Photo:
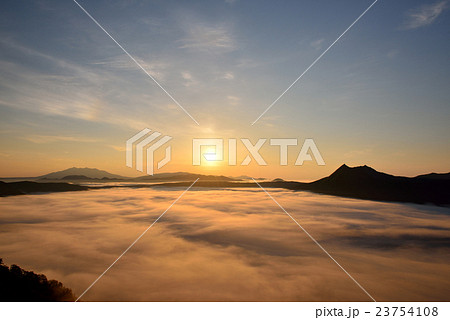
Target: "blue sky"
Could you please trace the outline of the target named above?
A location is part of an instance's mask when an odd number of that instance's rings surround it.
[[[123,174],[132,174],[124,165],[124,142],[137,131],[147,127],[169,134],[178,140],[179,154],[188,154],[191,137],[285,137],[314,138],[327,163],[326,168],[284,168],[267,175],[310,179],[322,176],[344,162],[350,165],[367,164],[391,173],[411,175],[432,171],[449,171],[450,152],[448,147],[450,111],[449,104],[449,1],[380,1],[254,126],[250,125],[373,1],[78,1],[81,5],[183,105],[201,125],[198,126],[164,94],[74,2],[68,1],[2,1],[0,13],[0,150],[1,176],[32,175],[69,166],[97,167]],[[168,171],[191,170],[183,165],[180,157]],[[250,172],[258,172],[259,168],[249,168]]]

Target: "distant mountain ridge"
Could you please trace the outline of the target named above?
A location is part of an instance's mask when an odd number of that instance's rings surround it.
[[[407,202],[421,204],[433,204],[442,206],[446,206],[450,205],[450,174],[433,174],[421,175],[413,178],[397,176],[379,172],[369,166],[350,167],[344,164],[329,176],[309,183],[305,183],[294,181],[285,181],[281,179],[275,179],[271,181],[258,182],[263,188],[282,188],[291,190],[308,191],[337,196],[379,201]],[[255,187],[254,182],[240,182],[240,183],[220,181],[202,181],[201,179],[196,183],[196,187],[223,187],[244,188]],[[163,185],[182,186],[187,185],[187,183],[168,183]]]
[[[147,175],[148,176],[143,176],[132,179],[134,181],[140,182],[157,181],[192,181],[198,178],[202,180],[215,181],[238,181],[238,179],[235,179],[221,175],[217,176],[218,175],[210,175],[196,174],[184,172],[178,172],[174,173],[165,173],[155,174],[151,176]]]
[[[416,178],[425,179],[443,180],[450,180],[450,173],[429,173],[431,174],[426,174],[417,176]]]
[[[152,175],[147,175],[131,178],[109,173],[109,172],[93,168],[78,168],[74,167],[65,170],[54,172],[34,178],[27,178],[32,179],[53,181],[57,180],[72,181],[106,180],[119,180],[137,182],[146,182],[169,181],[190,181],[199,178],[203,180],[208,180],[239,181],[239,179],[232,178],[221,175],[209,175],[195,174],[186,172],[164,173],[160,173]]]
[[[305,183],[280,179],[258,182],[265,188],[281,188],[293,190],[301,190],[338,196],[380,201],[408,202],[421,204],[450,205],[450,173],[439,174],[435,173],[420,175],[412,178],[392,175],[380,172],[368,166],[350,167],[344,164],[329,176],[310,183]],[[163,186],[167,187],[188,186],[196,179],[200,178],[195,187],[212,187],[255,188],[254,182],[238,180],[224,176],[202,175],[183,172],[163,173],[152,176],[144,176],[136,178],[123,178],[130,182],[136,182],[136,184],[119,185],[115,186],[108,185],[92,186],[87,187],[73,184],[59,182],[55,183],[41,183],[26,181],[5,183],[0,181],[0,196],[5,196],[41,192],[78,191],[76,190],[101,189],[118,187],[145,188]],[[84,172],[100,174],[95,179],[85,175],[61,175],[68,172],[75,173],[80,173],[79,168],[73,168],[42,176],[47,177],[63,176],[58,180],[67,179],[64,181],[82,181],[86,179],[93,179],[106,181],[115,179],[118,175],[112,175],[103,170],[85,168],[80,170]],[[156,182],[153,184],[144,184],[144,182]],[[107,173],[109,177],[103,175]]]
[[[184,172],[158,173],[151,176],[147,175],[136,177],[127,177],[107,172],[107,171],[94,168],[81,168],[73,167],[61,171],[53,172],[37,177],[31,177],[25,178],[31,180],[79,180],[100,179],[107,180],[112,179],[133,181],[140,182],[150,181],[191,180],[195,179],[199,177],[203,180],[215,180],[234,181],[251,180],[251,177],[244,175],[236,177],[231,177],[220,175],[207,175]],[[351,167],[344,164],[329,176],[312,182],[317,185],[321,185],[325,180],[328,183],[338,182],[343,183],[343,179],[361,178],[378,180],[383,179],[395,178],[412,179],[437,180],[450,180],[450,173],[432,173],[420,175],[413,178],[396,176],[380,172],[366,165],[363,166]],[[264,180],[264,178],[255,178],[255,180]],[[352,183],[359,183],[355,179]]]
[[[64,178],[68,176],[84,176],[88,178],[95,179],[109,178],[110,179],[125,179],[127,178],[119,175],[113,174],[106,171],[93,168],[81,168],[73,167],[60,171],[54,172],[40,176],[36,177],[38,179],[55,180],[59,180]]]

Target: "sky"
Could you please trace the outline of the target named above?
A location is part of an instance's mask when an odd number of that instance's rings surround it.
[[[73,1],[1,1],[0,14],[0,177],[34,176],[71,167],[93,167],[128,176],[143,175],[134,169],[125,167],[125,141],[146,127],[172,137],[172,161],[158,172],[182,171],[237,176],[246,175],[309,181],[329,174],[342,164],[371,166],[380,171],[409,176],[430,172],[448,172],[450,160],[450,125],[449,59],[450,1],[379,0],[256,124],[250,125],[350,25],[373,1],[154,1],[78,1],[127,51],[132,57],[198,121],[198,125],[119,48]],[[257,166],[254,160],[247,166],[239,165],[247,154],[242,143],[238,142],[238,166],[228,166],[226,161],[210,165],[192,166],[192,138],[249,138],[253,144],[260,138],[298,138],[298,146],[289,148],[288,166],[278,165],[278,149],[266,143],[261,152],[269,165]],[[326,164],[319,167],[314,160],[297,167],[293,165],[305,138],[313,138]]]

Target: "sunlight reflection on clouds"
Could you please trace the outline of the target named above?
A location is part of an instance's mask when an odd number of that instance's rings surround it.
[[[264,193],[254,189],[243,190],[194,188],[183,197],[93,288],[84,296],[83,300],[166,301],[268,301],[368,300],[365,295]],[[446,300],[449,293],[449,209],[435,207],[348,199],[302,192],[270,190],[274,197],[378,300]],[[11,197],[0,199],[0,251],[6,263],[15,263],[59,280],[79,294],[149,225],[178,197],[182,189],[119,189]]]

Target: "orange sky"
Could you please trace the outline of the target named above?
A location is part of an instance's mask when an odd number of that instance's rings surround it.
[[[448,20],[449,7],[444,2],[402,1],[386,5],[379,2],[327,52],[328,47],[369,5],[353,0],[343,6],[335,1],[317,2],[291,2],[284,7],[272,2],[253,4],[242,1],[232,3],[211,1],[201,6],[191,2],[132,2],[106,6],[99,2],[86,2],[86,8],[133,57],[134,61],[78,7],[71,2],[51,1],[45,4],[38,2],[24,8],[14,2],[0,11],[0,21],[4,21],[0,45],[0,177],[35,176],[75,166],[97,168],[127,176],[135,176],[141,173],[125,167],[125,141],[145,127],[173,137],[172,144],[173,160],[160,171],[177,171],[290,179],[308,181],[326,176],[344,163],[351,166],[366,165],[387,173],[410,176],[426,173],[450,171],[449,124],[450,117],[449,62]],[[278,166],[278,149],[265,145],[262,152],[269,165],[263,168],[255,165],[230,167],[223,163],[212,166],[192,167],[192,138],[248,138],[254,143],[260,138],[298,138],[299,146],[290,148],[289,166]],[[292,166],[305,138],[313,138],[327,165],[321,167],[310,163],[300,167]],[[245,150],[238,143],[238,164],[246,157]],[[289,87],[305,70],[309,70],[295,85]],[[281,23],[268,25],[266,16]],[[276,100],[270,111],[259,117]],[[326,52],[310,70],[312,63]],[[286,88],[291,88],[277,101]],[[187,110],[199,126],[183,110]]]

